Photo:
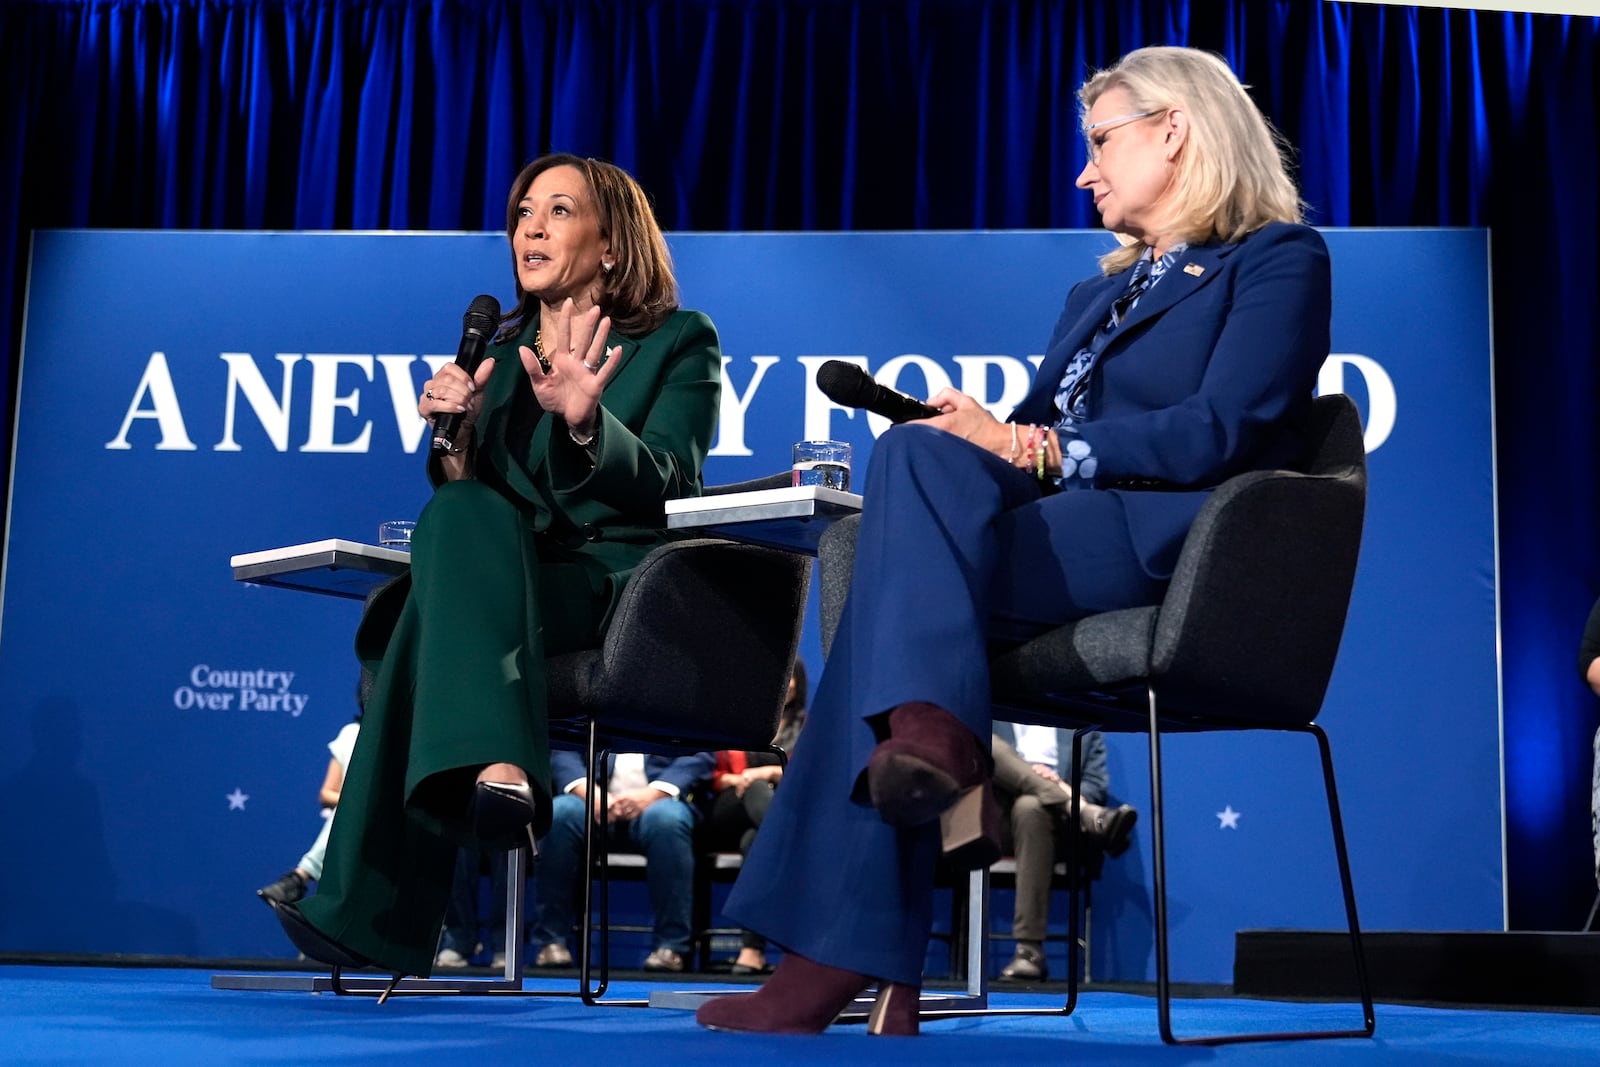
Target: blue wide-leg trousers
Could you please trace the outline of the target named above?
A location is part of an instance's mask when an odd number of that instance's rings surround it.
[[[938,822],[905,830],[886,825],[871,806],[852,802],[853,789],[884,729],[883,713],[907,701],[926,701],[950,711],[986,745],[992,732],[987,651],[992,633],[1035,633],[1085,615],[1157,602],[1166,582],[1148,576],[1133,549],[1118,493],[1090,490],[1046,494],[1032,475],[946,431],[915,423],[891,428],[874,446],[863,490],[864,508],[849,595],[797,749],[724,911],[736,922],[809,959],[889,981],[919,983],[931,924],[932,879],[939,851]]]

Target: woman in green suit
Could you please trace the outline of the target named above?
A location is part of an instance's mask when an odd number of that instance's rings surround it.
[[[372,598],[356,638],[357,654],[376,677],[317,894],[301,903],[274,907],[288,934],[306,956],[340,966],[376,965],[400,974],[429,974],[459,844],[509,847],[548,826],[550,800],[545,657],[599,645],[612,607],[632,568],[664,538],[663,501],[697,493],[718,410],[721,354],[713,325],[702,313],[680,310],[667,247],[641,188],[622,169],[599,161],[550,154],[526,166],[511,188],[506,224],[519,298],[475,375],[447,364],[426,384],[418,410],[427,419],[458,412],[462,422],[447,454],[435,454],[428,470],[437,490],[417,521],[409,575]]]

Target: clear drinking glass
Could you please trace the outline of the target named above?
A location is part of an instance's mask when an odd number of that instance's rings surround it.
[[[415,522],[407,520],[390,520],[379,524],[379,546],[405,552],[410,552]]]
[[[845,442],[827,440],[798,442],[793,447],[793,485],[816,485],[848,492],[850,485],[851,446]]]

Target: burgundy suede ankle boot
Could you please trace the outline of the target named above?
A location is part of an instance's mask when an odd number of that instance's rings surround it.
[[[879,989],[873,1006],[869,1013],[867,1025],[869,1034],[880,1036],[915,1036],[919,1034],[920,1012],[920,987],[896,983],[885,983]]]
[[[702,1026],[719,1030],[787,1034],[820,1034],[871,982],[867,976],[812,961],[793,952],[786,952],[773,973],[763,985],[753,993],[734,993],[708,1001],[697,1010],[696,1019]]]
[[[924,702],[910,702],[894,708],[888,715],[889,737],[878,745],[867,762],[869,798],[885,822],[898,827],[913,827],[940,818],[942,847],[948,861],[959,868],[974,869],[991,864],[1000,857],[1000,815],[992,784],[993,761],[974,733],[944,709]]]

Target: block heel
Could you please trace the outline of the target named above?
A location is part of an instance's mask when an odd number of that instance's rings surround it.
[[[957,870],[975,870],[990,866],[1001,858],[1001,819],[998,801],[991,783],[986,782],[963,791],[954,804],[940,814],[941,846],[946,862]]]

